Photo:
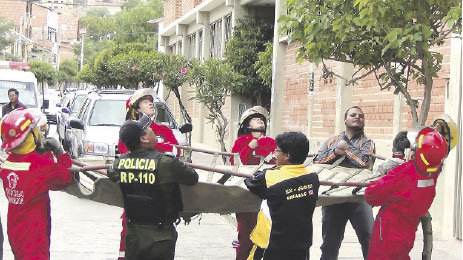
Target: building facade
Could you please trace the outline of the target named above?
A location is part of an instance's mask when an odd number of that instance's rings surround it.
[[[0,15],[13,23],[14,27],[15,42],[7,49],[9,53],[24,61],[35,59],[46,61],[55,66],[59,65],[60,61],[74,58],[71,45],[77,40],[77,33],[78,17],[68,14],[59,13],[48,7],[36,3],[11,0],[0,0],[0,5],[3,7],[0,11]],[[29,8],[26,7],[29,3]]]
[[[203,59],[211,57],[221,58],[224,52],[224,46],[237,20],[246,15],[267,16],[270,12],[275,23],[273,45],[273,79],[271,103],[270,136],[274,137],[279,133],[285,131],[303,131],[312,143],[311,152],[315,152],[325,139],[344,130],[344,111],[354,105],[361,107],[365,114],[365,133],[377,143],[377,153],[387,157],[391,156],[392,140],[398,132],[412,127],[412,120],[410,110],[403,97],[393,94],[392,90],[380,91],[375,76],[363,78],[354,86],[346,86],[345,81],[327,73],[321,67],[307,61],[300,64],[296,61],[297,42],[288,43],[286,36],[279,34],[278,18],[285,13],[284,0],[260,1],[220,0],[165,0],[164,19],[160,27],[160,49],[165,52]],[[462,125],[461,39],[449,39],[446,43],[435,50],[443,55],[443,65],[434,81],[431,105],[426,124],[430,125],[439,114],[448,113],[460,127],[460,138],[463,134]],[[458,147],[454,149],[446,160],[444,171],[439,178],[437,195],[431,211],[435,233],[439,236],[461,238],[461,177],[462,149],[460,140]],[[190,100],[192,93],[186,90],[190,87],[184,85],[182,93],[187,110],[193,117],[193,141],[205,143],[215,147],[219,146],[211,139],[204,136],[215,136],[212,127],[205,122],[206,110],[194,100]],[[250,102],[240,97],[229,97],[223,112],[228,116],[231,123],[227,142],[230,149],[236,136],[240,105]],[[355,70],[352,65],[328,60],[327,67],[345,79],[351,78]],[[423,88],[410,81],[409,89],[413,98],[423,97]],[[175,100],[171,98],[168,103],[174,110],[178,110]]]

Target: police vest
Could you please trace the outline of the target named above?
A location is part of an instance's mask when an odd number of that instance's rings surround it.
[[[183,208],[179,184],[175,182],[163,183],[162,178],[163,173],[158,170],[160,160],[163,154],[157,151],[148,151],[141,157],[137,157],[133,156],[129,153],[122,155],[116,169],[120,177],[120,185],[123,197],[125,213],[129,222],[144,224],[171,224],[179,217],[179,213]]]

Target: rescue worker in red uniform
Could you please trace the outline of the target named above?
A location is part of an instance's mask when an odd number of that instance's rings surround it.
[[[37,129],[37,119],[27,110],[19,109],[7,114],[1,122],[1,134],[3,141],[1,148],[6,150],[9,154],[0,172],[6,196],[9,201],[7,223],[7,232],[12,251],[16,259],[22,260],[27,259],[50,259],[49,255],[51,224],[49,190],[60,190],[73,183],[73,176],[67,168],[72,167],[71,159],[56,139],[50,138],[40,140],[39,128]],[[52,151],[56,157],[57,163],[47,156],[36,151],[36,147],[42,140],[45,151]]]
[[[168,155],[172,155],[177,157],[180,156],[180,149],[178,149],[173,145],[179,145],[172,131],[169,127],[155,123],[156,112],[155,106],[153,102],[155,93],[152,89],[139,89],[129,98],[126,104],[127,111],[126,120],[138,120],[142,113],[148,115],[152,120],[150,127],[152,129],[158,140],[154,146],[155,150]],[[123,260],[125,256],[127,223],[124,212],[121,217],[122,221],[121,242],[120,240],[119,260]],[[128,153],[129,150],[124,143],[119,140],[118,149],[121,155]]]
[[[240,120],[240,127],[238,131],[238,139],[236,140],[232,149],[232,153],[239,153],[241,161],[243,165],[259,165],[262,158],[264,163],[271,164],[275,164],[275,160],[273,156],[276,148],[276,143],[274,139],[265,135],[266,131],[268,112],[262,107],[258,106],[254,106],[243,113]],[[234,241],[233,244],[236,248],[236,260],[242,260],[247,259],[252,246],[250,235],[256,224],[257,220],[257,212],[242,212],[236,213],[238,236],[238,241]],[[231,164],[234,165],[233,157],[231,157]]]
[[[434,199],[437,179],[442,169],[442,164],[448,153],[451,146],[439,132],[431,128],[425,128],[418,132],[415,143],[412,147],[412,159],[388,171],[386,175],[370,184],[365,191],[365,198],[368,203],[374,206],[382,206],[376,217],[370,243],[368,259],[375,260],[398,260],[411,259],[408,255],[414,244],[416,230],[422,216],[428,211]],[[454,135],[455,143],[458,137]]]

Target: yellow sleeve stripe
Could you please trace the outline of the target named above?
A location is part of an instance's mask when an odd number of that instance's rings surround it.
[[[28,171],[30,168],[31,163],[25,162],[22,163],[16,162],[5,161],[2,166],[3,169],[15,170],[20,171]]]

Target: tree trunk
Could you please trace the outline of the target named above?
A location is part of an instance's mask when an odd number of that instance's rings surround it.
[[[190,116],[186,110],[182,102],[178,88],[177,86],[176,88],[172,88],[172,90],[174,93],[179,103],[180,109],[183,117],[185,121],[186,122],[191,124],[192,120]]]
[[[432,218],[429,212],[428,212],[423,216],[422,216],[420,220],[421,222],[423,233],[423,245],[422,260],[431,260],[431,257],[433,246],[432,223]]]
[[[431,99],[433,79],[432,78],[429,61],[425,55],[424,56],[422,60],[422,67],[424,72],[425,80],[424,96],[423,101],[421,105],[421,110],[420,115],[418,121],[418,125],[425,125],[426,120],[429,112]]]

